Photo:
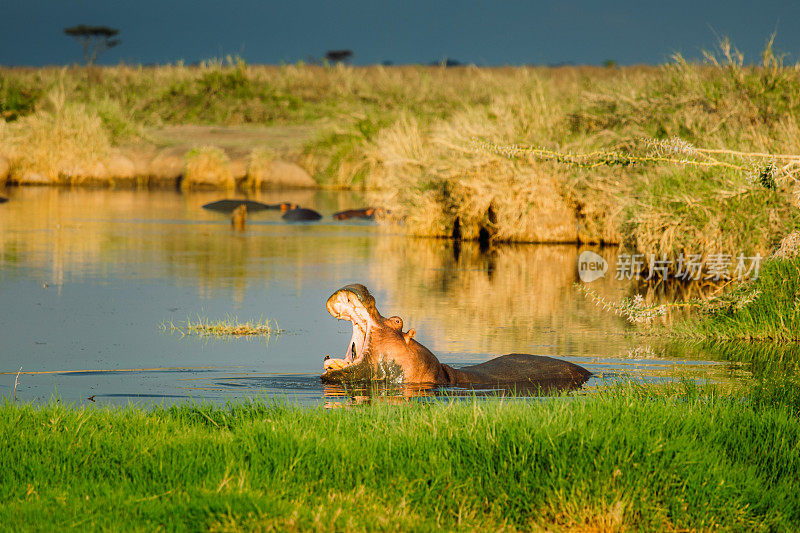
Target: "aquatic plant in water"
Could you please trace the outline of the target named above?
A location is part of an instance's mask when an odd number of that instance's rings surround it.
[[[188,317],[184,323],[163,322],[160,326],[163,331],[178,332],[185,335],[218,336],[222,337],[229,336],[237,337],[244,336],[268,336],[275,335],[285,332],[278,327],[277,321],[272,321],[274,325],[267,319],[262,318],[257,321],[240,322],[236,316],[229,315],[224,319],[214,321],[204,317],[197,316],[194,320]]]

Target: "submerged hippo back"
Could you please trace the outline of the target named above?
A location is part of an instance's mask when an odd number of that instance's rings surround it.
[[[591,376],[591,372],[570,362],[549,357],[526,354],[507,354],[481,364],[460,368],[451,374],[456,383],[477,384],[514,384],[547,387],[564,384],[581,385]]]

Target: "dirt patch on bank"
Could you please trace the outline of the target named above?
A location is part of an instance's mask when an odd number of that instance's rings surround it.
[[[230,155],[245,154],[256,148],[266,148],[278,154],[289,156],[299,153],[305,143],[311,139],[320,128],[315,125],[246,126],[229,127],[192,125],[176,125],[145,129],[146,137],[158,148],[185,147],[187,150],[197,146],[212,145],[223,149]]]

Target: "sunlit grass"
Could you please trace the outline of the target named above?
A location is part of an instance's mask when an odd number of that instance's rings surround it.
[[[11,163],[10,178],[18,183],[79,183],[82,179],[90,177],[107,178],[102,162],[107,159],[111,146],[110,136],[97,113],[84,105],[72,102],[62,90],[53,90],[36,112],[9,123],[0,119],[0,153],[8,157]]]
[[[758,278],[738,286],[728,294],[704,303],[696,308],[697,313],[676,325],[672,333],[685,337],[727,340],[758,340],[778,342],[800,342],[800,257],[789,258],[773,258],[764,262]]]
[[[240,322],[237,316],[228,315],[225,319],[213,320],[199,315],[194,318],[189,317],[183,322],[176,323],[172,321],[161,323],[160,328],[165,331],[187,335],[226,337],[262,336],[268,337],[280,334],[284,332],[278,325],[276,321],[263,318],[253,321]]]

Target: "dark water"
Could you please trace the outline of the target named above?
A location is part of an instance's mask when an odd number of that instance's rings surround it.
[[[632,328],[625,320],[600,310],[575,290],[577,256],[584,248],[573,246],[503,246],[486,252],[467,242],[456,251],[448,241],[393,236],[369,222],[335,223],[330,216],[336,210],[363,206],[364,200],[355,193],[307,192],[261,193],[253,198],[268,202],[290,201],[319,210],[326,217],[316,224],[284,224],[277,212],[250,213],[246,232],[235,232],[226,216],[201,209],[200,205],[226,196],[219,193],[183,194],[171,191],[119,191],[47,188],[7,189],[11,201],[0,208],[0,395],[10,398],[21,366],[16,395],[23,400],[46,400],[56,393],[64,402],[87,403],[90,396],[98,403],[221,401],[266,395],[304,403],[353,401],[370,393],[323,387],[319,380],[324,354],[343,355],[350,336],[350,323],[334,321],[323,306],[330,293],[347,283],[362,282],[372,291],[384,316],[398,315],[442,361],[456,366],[481,362],[503,353],[522,352],[561,357],[585,366],[598,375],[585,386],[590,390],[618,377],[648,380],[673,379],[676,375],[720,381],[738,379],[749,372],[702,346],[675,348],[656,339],[630,335]],[[270,318],[285,332],[269,337],[223,339],[182,335],[162,330],[161,323],[181,323],[198,316],[214,320],[235,314],[241,321]],[[643,289],[634,283],[608,276],[591,284],[601,294],[615,301]],[[593,248],[613,264],[615,251]],[[389,395],[420,395],[421,391],[382,391]]]

